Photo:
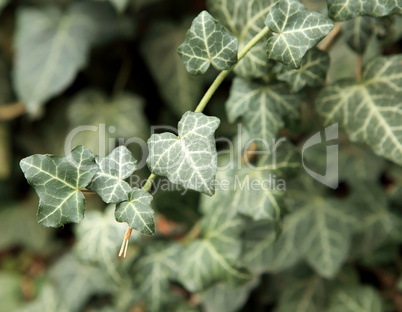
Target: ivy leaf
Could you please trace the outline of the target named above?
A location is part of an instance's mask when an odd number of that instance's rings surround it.
[[[371,312],[379,312],[383,311],[381,299],[379,294],[373,288],[366,286],[353,286],[351,287],[340,287],[333,292],[330,302],[330,306],[327,312],[356,312],[360,311]]]
[[[181,256],[182,262],[178,277],[188,290],[193,292],[203,290],[219,281],[225,281],[225,283],[232,285],[239,285],[245,282],[251,278],[250,274],[238,259],[241,253],[241,246],[240,235],[244,227],[244,221],[236,214],[236,210],[231,207],[229,201],[230,197],[225,197],[224,192],[219,192],[212,198],[202,197],[201,207],[205,214],[202,220],[200,228],[201,228],[202,238],[194,241],[186,247]]]
[[[78,146],[72,150],[71,154],[64,158],[51,155],[36,155],[30,156],[21,160],[20,166],[28,182],[35,190],[39,197],[38,221],[41,225],[51,227],[57,227],[70,222],[78,222],[82,220],[84,216],[85,204],[85,199],[80,190],[88,185],[96,173],[98,169],[95,164],[94,157],[90,150],[82,146]]]
[[[180,57],[177,52],[177,47],[181,44],[186,32],[187,28],[182,27],[178,27],[170,23],[162,22],[153,24],[142,47],[142,54],[149,68],[151,73],[157,84],[161,95],[166,102],[178,116],[182,116],[185,112],[193,109],[201,98],[202,86],[202,77],[191,75],[185,68]]]
[[[155,232],[154,213],[150,205],[153,198],[151,194],[141,189],[133,188],[131,192],[128,195],[128,200],[121,203],[117,205],[115,213],[115,217],[117,221],[122,222],[127,222],[130,227],[146,235],[153,235]]]
[[[306,54],[303,58],[301,64],[300,69],[296,69],[290,68],[282,64],[279,64],[276,69],[278,74],[277,75],[278,80],[285,81],[289,84],[292,92],[296,92],[303,88],[307,84],[311,86],[318,86],[322,85],[325,81],[327,72],[329,65],[330,60],[327,52],[321,51],[315,48],[311,48]]]
[[[394,14],[402,14],[402,6],[399,1],[375,0],[327,0],[328,6],[328,13],[330,18],[336,21],[344,21],[359,16],[372,16],[377,17],[389,15]]]
[[[91,211],[87,212],[84,220],[75,227],[76,238],[77,240],[74,246],[76,253],[81,260],[97,265],[106,269],[109,276],[115,279],[119,277],[117,266],[119,264],[117,260],[117,253],[121,244],[121,240],[126,230],[126,226],[115,221],[113,217],[114,209],[114,205],[110,205],[106,209],[104,213],[97,211]]]
[[[94,158],[99,169],[93,178],[91,182],[87,187],[91,191],[96,193],[101,196],[102,200],[107,203],[119,203],[126,200],[131,189],[130,185],[123,180],[127,179],[135,171],[137,162],[134,158],[129,150],[124,146],[120,146],[115,149],[112,152],[108,157],[101,157],[97,156]]]
[[[360,54],[363,54],[372,37],[375,33],[375,19],[368,17],[357,17],[353,19],[345,22],[342,26],[342,32],[348,45],[356,52]]]
[[[74,3],[64,12],[56,6],[47,6],[40,9],[36,8],[23,8],[17,12],[16,49],[16,57],[14,71],[14,85],[19,98],[24,104],[29,113],[35,114],[46,101],[59,94],[72,83],[78,71],[82,69],[86,64],[90,48],[95,44],[115,36],[120,31],[119,24],[114,15],[111,15],[109,6],[102,3],[91,2]]]
[[[276,3],[269,12],[265,22],[274,35],[268,39],[266,49],[267,47],[268,58],[279,61],[292,68],[299,68],[302,59],[306,52],[315,45],[331,31],[334,26],[333,22],[326,17],[318,13],[310,11],[303,6],[298,0],[283,0]]]
[[[237,62],[238,42],[236,37],[226,31],[223,26],[218,23],[208,12],[204,10],[194,20],[191,27],[187,33],[186,38],[182,45],[178,48],[178,52],[181,57],[188,72],[194,75],[204,74],[208,69],[211,63],[217,70],[225,70],[230,68]]]
[[[213,182],[215,177],[217,166],[217,156],[214,138],[214,132],[219,125],[220,121],[217,117],[209,117],[201,113],[186,112],[183,116],[178,125],[178,136],[171,133],[153,134],[148,141],[149,153],[147,163],[152,172],[158,175],[165,176],[173,183],[178,184],[186,188],[202,192],[208,195],[214,195],[214,189]]]
[[[284,127],[283,117],[296,118],[299,116],[300,99],[295,95],[290,93],[287,87],[283,84],[269,85],[262,85],[244,80],[240,78],[235,78],[231,88],[230,96],[226,104],[226,109],[229,121],[233,122],[240,117],[242,118],[242,123],[248,131],[251,137],[264,139],[269,144],[275,139],[280,129]]]
[[[316,100],[316,106],[319,113],[324,119],[325,124],[339,122],[343,125],[350,140],[365,143],[377,154],[393,161],[398,164],[402,164],[402,130],[400,126],[400,121],[402,117],[402,105],[399,100],[402,95],[402,55],[396,55],[387,57],[378,57],[369,62],[364,68],[362,75],[362,82],[358,84],[347,80],[330,85],[323,89]]]
[[[228,0],[207,0],[207,6],[210,11],[226,29],[236,36],[239,42],[239,48],[241,49],[259,32],[265,27],[264,21],[266,16],[271,8],[278,1],[272,0],[256,0],[252,1],[236,0],[226,1]],[[267,59],[264,40],[255,45],[237,65],[234,70],[237,74],[245,78],[257,78],[266,76],[271,66]],[[268,39],[269,35],[265,38]]]
[[[177,244],[172,244],[168,245],[154,242],[146,247],[143,254],[133,267],[134,281],[140,292],[139,297],[144,300],[147,308],[147,311],[154,312],[164,311],[163,306],[175,299],[171,294],[169,290],[170,286],[169,280],[175,279],[177,273],[180,269],[177,257],[180,252],[181,246]]]

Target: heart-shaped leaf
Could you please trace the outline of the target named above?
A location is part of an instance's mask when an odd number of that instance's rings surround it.
[[[329,33],[334,26],[333,22],[325,16],[307,9],[298,0],[281,0],[270,10],[265,22],[274,35],[267,40],[267,48],[268,58],[281,62],[293,68],[299,68],[302,58],[309,49],[313,47],[324,37]]]
[[[101,157],[97,156],[95,159],[99,169],[89,185],[87,186],[88,190],[95,192],[100,195],[103,201],[107,203],[118,203],[127,200],[131,188],[129,184],[123,180],[127,179],[135,170],[137,161],[134,158],[129,150],[124,146],[120,146],[115,149],[106,157]]]
[[[115,212],[115,217],[117,221],[122,222],[127,222],[130,227],[146,235],[152,235],[155,233],[154,214],[153,210],[150,205],[153,198],[151,194],[141,189],[135,188],[128,194],[128,200],[117,205]]]
[[[181,57],[188,72],[192,74],[197,75],[205,73],[211,64],[218,70],[224,70],[228,69],[237,62],[238,41],[237,38],[225,30],[223,26],[218,23],[207,11],[203,11],[195,18],[191,27],[187,33],[186,38],[182,45],[178,48],[178,52]]]
[[[35,190],[39,197],[38,221],[41,225],[51,227],[57,227],[70,222],[78,222],[82,220],[84,216],[85,204],[85,199],[80,190],[88,185],[98,170],[94,160],[94,156],[90,150],[82,146],[76,146],[68,157],[62,158],[51,155],[36,155],[30,156],[21,160],[20,166],[28,182]]]
[[[183,116],[178,125],[178,136],[171,133],[153,134],[148,141],[149,153],[147,163],[152,172],[158,175],[165,176],[172,182],[180,185],[188,189],[192,189],[210,195],[214,195],[214,187],[213,183],[217,168],[217,156],[214,138],[214,132],[220,124],[220,120],[215,117],[210,117],[201,113],[187,112]]]

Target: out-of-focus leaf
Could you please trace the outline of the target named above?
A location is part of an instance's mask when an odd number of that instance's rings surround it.
[[[124,146],[120,146],[115,149],[112,152],[108,157],[101,157],[97,156],[94,158],[99,169],[88,186],[87,185],[88,190],[92,191],[100,195],[103,201],[107,203],[119,203],[128,199],[128,194],[131,190],[130,185],[125,181],[136,169],[137,162],[134,158],[129,150]]]
[[[115,7],[118,12],[122,13],[126,8],[130,2],[130,0],[106,0],[108,1]],[[105,0],[97,0],[100,1],[107,1]]]
[[[25,105],[28,112],[35,115],[47,100],[59,94],[72,83],[78,71],[86,65],[89,49],[94,45],[116,35],[115,27],[119,24],[115,16],[111,14],[107,4],[92,2],[80,2],[72,4],[67,11],[63,12],[56,6],[48,6],[41,8],[21,8],[17,13],[17,26],[15,43],[16,49],[16,57],[14,71],[14,86],[19,98]]]
[[[207,0],[207,7],[215,18],[226,27],[226,29],[235,35],[239,42],[239,48],[240,50],[259,32],[265,27],[264,22],[267,14],[276,2],[273,0],[255,0],[251,1],[237,0]],[[266,76],[271,65],[267,60],[265,48],[263,40],[254,46],[239,63],[235,68],[235,72],[245,78],[256,78]]]
[[[322,85],[325,81],[327,72],[329,65],[330,60],[327,52],[321,51],[314,48],[309,50],[303,58],[299,69],[293,69],[281,64],[277,68],[278,73],[277,78],[282,81],[286,81],[290,86],[292,92],[296,92],[303,88],[307,84],[311,86],[318,86]]]
[[[147,163],[152,172],[158,175],[166,176],[172,182],[180,185],[186,188],[202,192],[210,196],[214,194],[214,182],[217,166],[217,157],[214,137],[214,133],[221,121],[215,117],[210,117],[200,113],[187,112],[183,116],[178,125],[178,136],[167,132],[160,134],[153,134],[148,141],[149,153]]]
[[[9,1],[10,0],[0,0],[0,13],[5,6],[6,6]]]
[[[10,160],[9,139],[9,129],[7,124],[0,124],[0,160],[1,158],[0,165],[0,180],[7,178],[10,174]]]
[[[325,124],[340,122],[344,127],[351,141],[363,142],[370,146],[376,154],[387,158],[398,164],[402,164],[402,129],[399,124],[402,117],[402,105],[399,99],[402,95],[402,59],[401,55],[386,57],[378,57],[374,59],[365,66],[362,75],[362,82],[358,84],[352,81],[343,81],[328,86],[322,90],[316,101],[317,110],[324,119]]]
[[[188,72],[194,75],[204,74],[208,69],[211,63],[217,70],[226,70],[230,68],[237,62],[238,42],[237,38],[225,30],[223,26],[218,23],[208,12],[204,10],[194,20],[191,27],[186,35],[185,41],[178,47],[178,52]]]
[[[8,273],[4,272],[0,272],[0,301],[1,303],[0,308],[0,312],[6,312],[15,311],[21,304],[23,300],[22,289],[22,278],[16,274]]]
[[[177,115],[181,116],[187,111],[194,109],[201,95],[202,85],[202,78],[191,75],[187,72],[177,52],[177,48],[181,43],[185,35],[186,28],[182,27],[177,27],[171,24],[162,22],[154,25],[150,30],[146,40],[142,49],[142,53],[149,68],[158,86],[159,92],[166,102]]]
[[[356,312],[360,311],[371,312],[382,312],[382,302],[380,296],[376,290],[371,287],[367,286],[354,286],[350,287],[340,287],[332,293],[330,305],[328,312]]]
[[[75,227],[76,238],[77,240],[74,246],[77,256],[82,260],[105,268],[110,276],[115,279],[121,279],[118,270],[117,254],[126,229],[126,225],[117,222],[114,218],[115,205],[111,205],[106,208],[104,213],[97,211],[91,211],[87,212],[84,220]]]
[[[66,307],[67,311],[82,311],[83,306],[90,296],[98,293],[102,293],[106,294],[111,292],[114,284],[110,282],[110,278],[104,274],[104,269],[100,267],[84,264],[78,261],[74,255],[70,254],[67,254],[60,259],[59,259],[49,272],[49,277],[51,282],[54,286],[57,294],[60,299],[60,304],[65,307]]]
[[[60,298],[60,296],[52,285],[48,284],[45,284],[38,297],[32,302],[17,310],[19,312],[56,312],[54,311],[61,312],[74,312],[74,310],[70,310],[67,305],[66,307]]]
[[[232,208],[222,192],[218,192],[214,197],[210,198],[206,197],[202,197],[201,206],[204,213],[201,224],[201,228],[202,238],[194,241],[186,247],[181,256],[182,261],[180,266],[179,279],[189,291],[200,291],[212,285],[217,282],[221,281],[234,286],[244,283],[252,277],[239,260],[241,252],[241,246],[240,235],[244,227],[244,222],[237,214],[236,210]]]
[[[133,272],[134,280],[140,292],[139,296],[145,303],[147,311],[154,312],[164,311],[163,306],[175,299],[169,291],[170,285],[169,280],[175,279],[176,275],[180,268],[177,258],[180,252],[180,246],[176,244],[168,245],[154,242],[147,246],[143,254],[133,268]]]
[[[128,195],[128,200],[118,204],[116,208],[115,215],[116,220],[120,222],[127,222],[130,227],[138,231],[143,234],[148,235],[153,235],[155,231],[154,213],[151,207],[151,202],[153,198],[148,192],[138,188],[133,188],[131,192]]]
[[[20,165],[28,182],[35,190],[39,197],[39,206],[37,218],[39,223],[44,226],[53,227],[57,227],[70,222],[79,222],[84,218],[85,202],[84,195],[79,191],[88,185],[98,170],[94,160],[94,155],[86,147],[78,146],[67,157],[62,158],[52,155],[36,155],[30,156],[21,160]]]
[[[360,54],[363,54],[372,37],[375,32],[375,19],[368,17],[357,17],[342,24],[342,32],[345,37],[346,41],[351,48],[356,52]]]
[[[280,129],[284,127],[284,117],[295,118],[299,117],[300,101],[298,96],[290,93],[286,85],[282,84],[268,85],[263,85],[247,81],[240,78],[235,78],[231,88],[230,96],[226,103],[226,109],[229,121],[233,122],[240,117],[242,118],[242,123],[246,128],[253,139],[262,139],[271,144],[272,140],[276,137]]]
[[[328,6],[328,13],[330,17],[334,20],[339,21],[343,21],[359,16],[372,16],[377,17],[384,16],[392,14],[402,14],[402,5],[399,1],[377,0],[327,0]]]
[[[308,50],[313,47],[332,30],[334,26],[332,21],[325,16],[315,12],[307,10],[298,0],[283,0],[277,2],[268,13],[265,23],[275,35],[269,38],[266,46],[268,54],[268,58],[279,61],[292,68],[299,68],[303,57]]]
[[[130,150],[134,149],[138,151],[138,144],[142,143],[142,139],[147,139],[149,131],[147,120],[144,114],[143,105],[143,100],[139,97],[133,94],[125,93],[117,95],[109,99],[102,92],[94,90],[85,90],[74,98],[68,109],[68,118],[71,124],[72,130],[66,140],[71,140],[71,146],[78,144],[86,146],[96,154],[101,156],[105,156],[111,152],[114,146],[110,147],[110,142],[119,140],[118,145],[126,145]],[[141,159],[142,155],[135,153],[134,154],[137,159]]]

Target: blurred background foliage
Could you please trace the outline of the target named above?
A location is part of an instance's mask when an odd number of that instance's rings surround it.
[[[81,125],[103,125],[95,131],[85,131],[74,137],[72,147],[82,143],[98,155],[107,154],[119,143],[118,138],[130,139],[135,137],[148,140],[151,125],[162,124],[174,127],[183,113],[194,108],[218,72],[211,68],[202,78],[188,75],[176,52],[193,18],[206,7],[205,0],[0,0],[0,311],[281,311],[285,312],[304,311],[359,311],[355,309],[345,310],[344,297],[367,311],[402,311],[402,259],[401,255],[402,221],[400,214],[402,194],[402,171],[361,146],[349,144],[342,135],[340,161],[341,184],[337,191],[322,189],[307,178],[296,179],[289,186],[288,211],[290,220],[295,209],[310,210],[312,202],[319,203],[334,197],[346,209],[355,223],[333,226],[351,243],[340,270],[330,278],[315,267],[314,255],[294,251],[303,244],[299,232],[289,229],[277,243],[276,230],[269,224],[248,221],[248,226],[223,235],[239,238],[239,243],[220,242],[222,254],[228,248],[235,258],[242,258],[255,276],[239,287],[227,286],[224,277],[197,287],[190,278],[201,258],[182,264],[184,258],[194,256],[191,248],[182,254],[180,241],[204,213],[200,233],[210,231],[208,211],[216,210],[215,216],[223,222],[232,216],[224,209],[231,205],[218,193],[214,201],[200,200],[196,192],[158,191],[152,204],[157,212],[157,234],[153,239],[133,233],[128,258],[122,261],[117,255],[126,226],[114,221],[113,206],[106,207],[95,195],[87,195],[86,218],[78,225],[67,225],[58,229],[43,228],[36,223],[37,196],[27,184],[18,165],[20,158],[39,153],[65,156],[65,140],[70,131]],[[369,59],[371,55],[401,53],[401,18],[393,17],[362,21],[379,36],[369,33],[371,42],[363,57]],[[344,23],[342,35],[331,48],[328,82],[355,76],[356,53],[347,45],[352,26]],[[313,87],[303,92],[303,117],[300,122],[290,121],[284,133],[297,147],[311,134],[320,129],[310,100],[316,93]],[[237,126],[228,123],[224,108],[231,84],[230,79],[225,81],[205,111],[221,119],[217,137],[233,137]],[[311,167],[319,171],[325,168],[325,146],[318,146],[309,156]],[[137,159],[144,160],[148,153],[134,141],[129,147]],[[302,2],[312,10],[325,11],[325,1],[311,0]],[[149,173],[145,167],[138,176],[145,179]],[[198,245],[207,244],[209,239],[203,238]],[[365,309],[365,300],[369,300],[370,310]],[[307,220],[303,227],[315,227]]]

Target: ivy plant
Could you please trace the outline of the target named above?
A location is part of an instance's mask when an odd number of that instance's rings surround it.
[[[25,278],[21,272],[5,272],[0,258],[0,286],[7,290],[5,307],[22,311],[250,311],[360,311],[371,312],[401,310],[402,176],[402,50],[401,46],[402,2],[381,0],[207,0],[199,5],[177,1],[75,0],[42,1],[35,3],[0,1],[0,20],[4,15],[6,40],[0,42],[0,123],[0,145],[5,157],[14,153],[27,183],[31,185],[37,196],[23,186],[22,210],[8,185],[22,188],[24,181],[8,159],[10,170],[0,170],[0,186],[8,204],[0,207],[0,226],[11,227],[13,220],[24,220],[25,235],[9,230],[12,241],[0,240],[0,249],[20,245],[45,268],[22,290],[18,286]],[[47,234],[62,226],[56,233],[70,235],[68,248]],[[38,196],[37,223],[50,229],[42,229],[32,222],[32,209]],[[29,238],[43,242],[30,247]],[[16,210],[31,214],[29,218],[18,215]],[[16,139],[9,144],[3,133]],[[8,39],[13,42],[13,50],[7,46]],[[1,105],[15,98],[15,104]]]

